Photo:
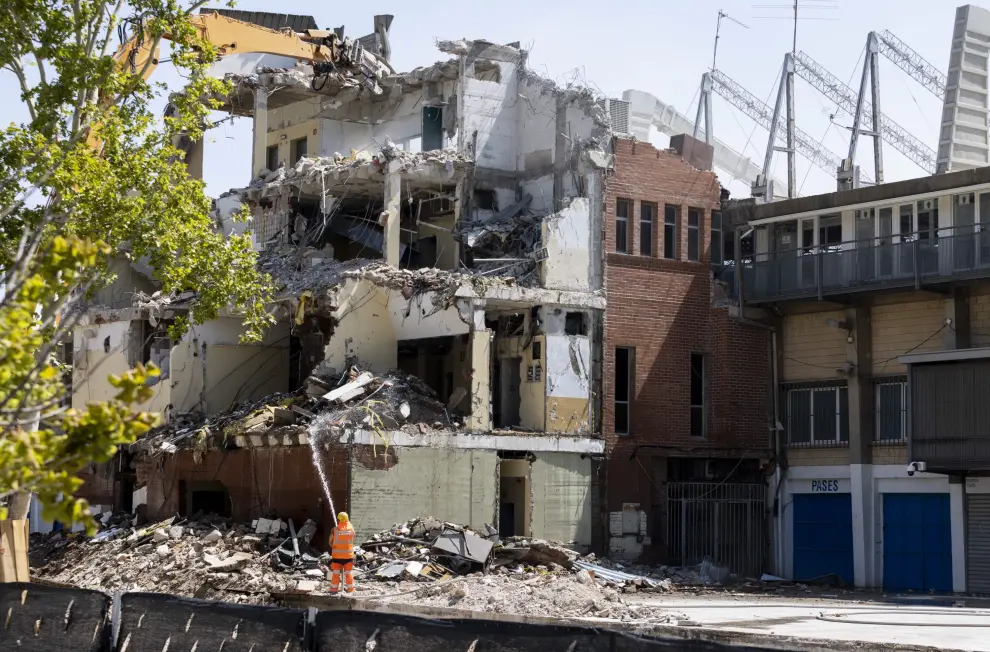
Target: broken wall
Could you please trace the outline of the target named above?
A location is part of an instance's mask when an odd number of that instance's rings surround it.
[[[517,73],[522,61],[521,51],[479,42],[473,44],[470,52],[461,59],[459,98],[460,106],[458,113],[460,124],[458,131],[458,150],[469,151],[474,148],[474,158],[478,167],[509,171],[516,171],[518,112],[515,105],[518,101]],[[475,67],[480,63],[488,67],[497,66],[498,74],[487,72],[479,79]]]
[[[173,386],[174,408],[177,413],[200,410],[210,413],[225,411],[237,403],[256,399],[278,392],[286,392],[289,388],[289,328],[287,323],[281,322],[269,328],[261,342],[249,345],[239,344],[244,328],[240,318],[228,317],[193,326],[173,350],[172,369],[188,369],[184,376],[177,377]]]
[[[485,524],[495,521],[498,496],[496,492],[498,461],[496,451],[417,447],[392,447],[378,446],[375,453],[370,446],[355,445],[351,474],[350,507],[359,542],[373,534],[409,519],[411,515],[431,515],[443,520],[466,525],[483,532]]]
[[[129,348],[132,323],[129,319],[99,324],[91,324],[76,327],[73,332],[72,408],[82,410],[91,402],[108,401],[120,391],[109,382],[110,375],[121,375],[132,368],[129,359]],[[135,410],[164,414],[172,401],[171,384],[168,378],[158,380],[152,388],[152,397],[142,404],[135,406]]]
[[[538,453],[532,465],[533,509],[533,536],[553,541],[559,541],[581,549],[590,548],[592,541],[592,460],[583,454],[565,453]]]
[[[457,212],[455,211],[450,214],[434,218],[428,222],[424,220],[420,221],[416,228],[416,243],[432,237],[436,237],[436,260],[433,266],[445,270],[458,270],[460,258],[460,244],[452,235],[457,222]],[[423,261],[427,266],[432,261]]]
[[[111,259],[108,263],[107,276],[113,275],[114,281],[107,286],[99,289],[88,299],[92,304],[114,308],[128,308],[132,305],[135,293],[141,292],[150,295],[159,289],[148,276],[151,272],[150,267],[142,266],[143,271],[139,271],[136,264],[122,255]]]
[[[581,292],[588,292],[592,290],[592,273],[591,239],[592,233],[591,202],[583,196],[572,199],[566,208],[544,219],[542,226],[542,239],[547,251],[547,257],[542,266],[543,285],[547,288]]]
[[[322,107],[319,102],[303,101],[268,110],[267,125],[266,147],[278,145],[278,160],[288,168],[293,167],[292,154],[292,142],[302,138],[307,138],[307,156],[319,155],[318,149],[321,145],[321,133],[322,121],[316,119]],[[259,165],[264,167],[266,161],[262,160]]]
[[[544,308],[543,313],[546,359],[546,431],[573,434],[586,434],[591,430],[592,368],[592,343],[590,332],[592,318],[590,312]],[[565,327],[567,314],[572,312],[583,313],[586,329],[582,334],[568,334]]]
[[[171,455],[164,454],[143,459],[139,464],[137,478],[139,484],[145,483],[148,519],[155,521],[177,514],[188,516],[187,492],[198,487],[222,487],[226,489],[230,506],[230,515],[235,521],[244,522],[260,517],[292,518],[298,528],[310,517],[320,526],[314,545],[325,547],[333,521],[313,460],[311,448],[298,446],[272,446],[268,447],[205,452],[198,454],[186,449]],[[321,453],[336,510],[348,510],[348,452],[343,446],[332,446]]]
[[[444,308],[434,305],[434,301],[439,301],[437,293],[429,292],[413,295],[407,300],[401,292],[378,286],[372,281],[360,279],[349,279],[337,290],[333,315],[335,322],[334,333],[326,348],[324,367],[339,371],[356,362],[364,368],[381,374],[397,368],[397,341],[466,334],[469,330],[469,325],[454,306]]]
[[[435,106],[442,111],[454,109],[441,103],[454,94],[455,86],[453,82],[433,84],[438,95],[430,99],[427,87],[412,89],[397,96],[374,102],[363,100],[351,102],[337,110],[323,113],[324,117],[321,121],[320,155],[331,156],[338,153],[346,157],[355,152],[365,151],[385,143],[387,138],[407,151],[422,151],[424,107]],[[394,87],[393,93],[399,93],[399,87]]]

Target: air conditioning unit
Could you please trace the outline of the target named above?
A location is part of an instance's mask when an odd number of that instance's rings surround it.
[[[923,205],[923,210],[930,210],[934,208],[936,204],[935,205],[935,200],[929,199],[922,202],[918,202]]]
[[[973,203],[973,196],[969,194],[964,194],[959,197],[959,205],[968,205]]]
[[[630,122],[630,115],[629,102],[622,100],[608,98],[599,101],[599,105],[604,109],[608,117],[610,126],[613,132],[620,134],[627,134],[631,133],[629,124]]]

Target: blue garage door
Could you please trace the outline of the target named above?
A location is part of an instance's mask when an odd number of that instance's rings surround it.
[[[793,501],[793,580],[808,580],[834,573],[851,586],[854,580],[851,494],[795,494]]]
[[[951,523],[949,494],[888,494],[883,495],[883,588],[889,590],[925,590],[952,591]]]

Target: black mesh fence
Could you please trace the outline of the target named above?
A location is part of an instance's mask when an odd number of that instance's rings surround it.
[[[131,593],[122,595],[120,605],[120,628],[117,637],[117,652],[161,652],[165,650],[186,650],[236,652],[302,652],[308,649],[305,639],[306,612],[302,610],[211,602],[150,593]]]
[[[0,650],[47,650],[63,652],[107,652],[109,648],[111,598],[103,593],[79,589],[56,588],[26,583],[2,583],[0,587]]]
[[[0,585],[0,651],[37,652],[446,652],[453,650],[468,652],[755,652],[759,650],[814,649],[804,645],[792,649],[778,640],[770,648],[740,645],[736,635],[715,636],[716,642],[691,638],[648,638],[611,630],[585,627],[474,619],[437,619],[345,609],[318,612],[312,620],[306,610],[210,602],[154,593],[131,593],[120,596],[115,613],[110,596],[92,591],[14,583]],[[114,621],[120,631],[113,638]]]

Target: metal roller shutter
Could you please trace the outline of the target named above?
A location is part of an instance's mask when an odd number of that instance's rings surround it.
[[[981,593],[990,592],[990,494],[968,494],[967,499],[967,545],[966,549],[967,563],[967,591]]]

